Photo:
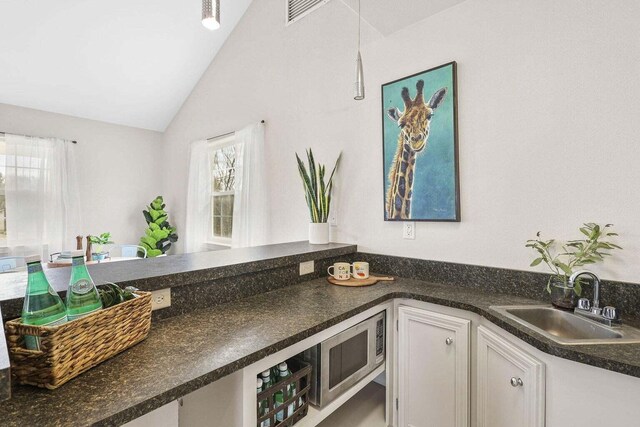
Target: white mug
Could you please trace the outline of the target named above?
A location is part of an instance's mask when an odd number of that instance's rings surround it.
[[[352,276],[356,279],[365,279],[369,278],[369,263],[365,262],[354,262],[351,267],[352,267]]]
[[[349,263],[339,262],[331,266],[327,269],[329,275],[338,280],[348,280],[351,276],[350,269],[351,265]],[[335,270],[332,274],[331,269]]]

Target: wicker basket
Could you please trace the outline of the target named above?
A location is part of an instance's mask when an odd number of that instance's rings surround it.
[[[308,410],[308,394],[310,387],[311,365],[307,364],[295,359],[291,359],[286,361],[292,372],[291,376],[275,384],[268,389],[262,392],[257,394],[257,427],[261,427],[265,425],[285,427],[292,426],[306,415]],[[292,384],[295,385],[296,394],[288,398],[278,407],[275,406],[275,395],[278,391],[282,391],[285,396],[287,395],[287,387]],[[279,412],[283,412],[283,420],[278,422],[275,417]],[[288,413],[288,408],[293,403],[295,409],[293,413]],[[267,410],[266,413],[262,404],[267,401]]]
[[[137,291],[138,297],[78,319],[56,326],[38,326],[21,324],[21,318],[6,322],[5,327],[11,362],[11,372],[14,383],[32,385],[49,389],[55,389],[73,378],[130,347],[146,338],[151,325],[151,293],[147,292]],[[24,335],[40,336],[40,350],[29,350],[24,347]]]

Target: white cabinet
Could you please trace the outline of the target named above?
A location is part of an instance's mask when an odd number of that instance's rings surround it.
[[[478,326],[477,379],[478,427],[545,427],[545,366],[542,362],[501,336],[482,326]]]
[[[469,423],[469,344],[470,324],[469,320],[410,307],[403,306],[399,308],[398,341],[398,419],[400,427],[467,427]]]

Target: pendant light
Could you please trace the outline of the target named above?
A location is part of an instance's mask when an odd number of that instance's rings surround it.
[[[202,23],[204,27],[212,31],[220,28],[220,0],[202,0]]]
[[[360,35],[361,31],[360,29],[361,23],[360,4],[360,0],[358,0],[358,48],[356,62],[356,75],[354,87],[354,100],[363,100],[365,97],[364,79],[363,70],[362,60],[360,50]]]

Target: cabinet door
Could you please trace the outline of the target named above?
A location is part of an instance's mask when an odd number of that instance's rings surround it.
[[[470,321],[468,320],[409,307],[399,307],[398,342],[398,418],[400,427],[467,427],[469,423],[469,335]]]
[[[478,329],[478,369],[477,373],[478,427],[543,427],[545,423],[545,368],[544,364],[501,336],[480,325]]]

